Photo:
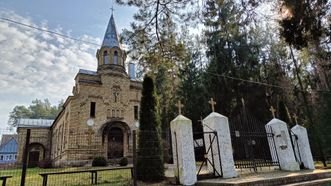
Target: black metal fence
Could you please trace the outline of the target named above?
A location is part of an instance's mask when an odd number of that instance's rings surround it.
[[[211,178],[222,177],[223,175],[222,170],[220,165],[221,161],[220,151],[219,146],[219,141],[218,136],[216,131],[210,131],[208,132],[196,132],[195,131],[194,136],[202,136],[202,138],[193,139],[194,145],[194,149],[196,161],[197,169],[197,178],[200,179]]]
[[[3,183],[5,181],[7,186],[20,186],[57,185],[65,186],[78,185],[89,185],[93,184],[104,185],[128,185],[133,184],[134,173],[132,162],[132,145],[130,142],[131,138],[127,135],[127,139],[119,140],[122,145],[128,146],[121,148],[123,157],[112,159],[107,159],[107,150],[113,147],[108,146],[116,144],[108,142],[102,143],[101,137],[96,133],[92,134],[91,131],[79,130],[75,131],[67,136],[60,133],[51,133],[46,129],[31,129],[25,128],[14,131],[1,130],[0,133],[1,144],[0,149],[0,177]]]
[[[241,169],[247,169],[255,171],[258,171],[258,168],[267,167],[271,167],[275,166],[279,167],[279,163],[278,156],[274,143],[275,143],[273,133],[271,129],[266,130],[265,126],[266,124],[256,119],[251,115],[243,108],[239,115],[233,118],[230,118],[230,126],[231,138],[235,163],[236,168]]]

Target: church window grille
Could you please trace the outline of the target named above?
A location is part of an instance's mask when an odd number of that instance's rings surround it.
[[[139,115],[138,117],[139,113],[138,106],[134,106],[134,119],[137,120],[139,119]]]
[[[91,102],[90,107],[90,117],[94,118],[95,117],[96,109],[96,102]]]
[[[112,116],[114,119],[115,115],[115,110],[113,108],[112,112]]]
[[[114,64],[118,64],[118,52],[116,51],[115,50],[113,58],[113,62]]]
[[[117,110],[116,115],[117,119],[118,118],[120,117],[120,112],[121,111]]]
[[[109,64],[109,57],[106,50],[105,52],[104,50],[103,58],[104,64]]]

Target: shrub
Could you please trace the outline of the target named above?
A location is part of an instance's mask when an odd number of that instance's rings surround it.
[[[124,166],[128,165],[128,159],[125,157],[124,157],[120,159],[120,163],[119,161],[120,166]]]
[[[52,168],[52,160],[47,158],[48,159],[44,159],[39,162],[38,167],[41,168]]]
[[[137,179],[143,181],[158,181],[164,179],[163,150],[161,141],[160,130],[160,117],[158,111],[158,105],[156,91],[153,79],[151,77],[145,76],[143,83],[142,95],[140,105],[141,110],[140,113],[139,124],[140,122],[139,131],[138,142],[139,150],[137,154]],[[151,157],[153,158],[146,158]]]
[[[92,166],[94,167],[95,166],[107,166],[107,162],[105,158],[103,157],[95,157],[92,162]]]

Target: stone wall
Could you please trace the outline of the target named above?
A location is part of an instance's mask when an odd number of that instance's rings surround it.
[[[49,158],[50,152],[50,132],[49,128],[33,128],[32,130],[31,128],[30,139],[30,144],[38,144],[42,145],[45,149],[44,148],[45,154],[45,158]],[[18,146],[17,163],[20,164],[22,163],[22,157],[26,139],[27,128],[18,128],[17,130],[18,136],[19,134],[18,141]],[[38,158],[41,160],[43,157]],[[40,154],[41,156],[43,155],[41,154]]]
[[[138,121],[135,119],[134,110],[134,106],[140,107],[141,90],[142,88],[141,82],[132,81],[126,76],[101,75],[97,76],[93,75],[77,74],[74,95],[66,101],[64,110],[54,123],[52,127],[52,158],[56,165],[62,165],[65,161],[72,162],[78,160],[90,160],[97,155],[106,157],[107,153],[107,143],[102,143],[102,131],[104,126],[108,123],[118,121],[128,124],[128,131],[124,131],[126,135],[124,141],[124,156],[131,156],[131,145],[132,143],[131,130],[136,129],[135,123]],[[96,103],[96,110],[94,120],[93,133],[90,143],[88,134],[89,129],[86,123],[90,116],[91,101]],[[100,82],[96,83],[99,78]]]

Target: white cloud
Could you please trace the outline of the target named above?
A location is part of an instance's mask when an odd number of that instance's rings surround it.
[[[30,104],[33,99],[38,98],[40,99],[49,98],[53,104],[57,104],[61,99],[65,99],[71,93],[74,82],[74,78],[79,68],[95,70],[97,62],[95,56],[97,46],[62,38],[62,37],[3,21],[0,21],[0,118],[0,128],[6,128],[9,113],[15,105],[25,104],[26,105]],[[24,18],[12,12],[4,11],[0,12],[0,16],[45,29],[49,29],[46,20],[40,25],[35,24],[28,18]],[[95,38],[85,35],[79,38],[95,43],[101,43],[99,38]],[[65,34],[71,33],[59,27],[52,30]]]

